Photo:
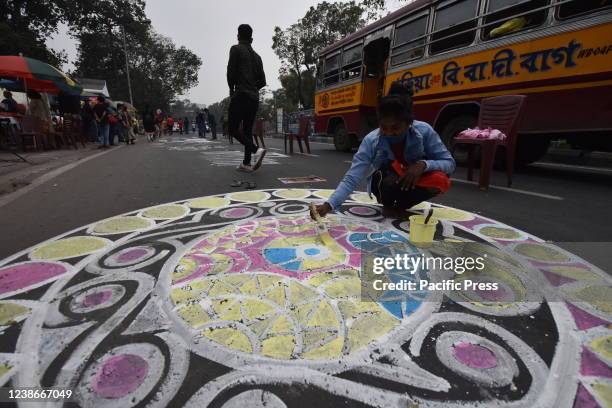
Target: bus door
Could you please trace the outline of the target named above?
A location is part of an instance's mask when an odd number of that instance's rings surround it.
[[[384,89],[387,61],[389,57],[391,41],[391,27],[366,37],[364,49],[364,69],[361,105],[365,108],[362,117],[364,121],[362,124],[363,133],[360,138],[373,129],[377,127],[376,108],[380,99],[384,93]]]

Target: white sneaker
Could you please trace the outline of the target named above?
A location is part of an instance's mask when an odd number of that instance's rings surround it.
[[[254,171],[260,168],[262,164],[264,158],[266,154],[267,150],[262,148],[258,148],[257,152],[255,154],[255,164],[253,167],[253,171]]]
[[[253,167],[249,165],[241,164],[236,168],[236,170],[249,173],[254,171]]]

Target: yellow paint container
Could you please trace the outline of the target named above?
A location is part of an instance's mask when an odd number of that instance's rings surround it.
[[[438,219],[431,217],[429,223],[425,224],[425,215],[414,215],[409,217],[410,224],[409,235],[410,242],[420,247],[427,247],[432,245]]]

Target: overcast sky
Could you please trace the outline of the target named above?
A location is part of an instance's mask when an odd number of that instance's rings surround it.
[[[225,77],[229,48],[235,43],[237,26],[242,23],[248,23],[253,27],[254,33],[253,47],[262,57],[268,85],[272,89],[280,88],[278,74],[280,62],[271,48],[274,26],[286,27],[294,23],[305,14],[309,7],[318,3],[317,0],[178,0],[171,2],[164,0],[146,0],[146,13],[156,31],[171,38],[177,46],[184,45],[202,59],[203,63],[199,72],[199,85],[191,89],[185,97],[196,103],[210,104],[220,100],[229,94]],[[49,42],[49,46],[59,50],[64,49],[68,53],[70,61],[74,61],[76,54],[76,45],[63,29],[59,34]],[[398,0],[391,0],[389,7],[395,9]]]

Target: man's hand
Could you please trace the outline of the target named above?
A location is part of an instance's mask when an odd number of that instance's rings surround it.
[[[324,217],[333,210],[328,202],[325,203],[314,207],[314,211],[316,211],[320,217]],[[311,207],[310,215],[312,219],[316,221],[316,216],[313,212],[313,210]]]
[[[400,178],[397,183],[401,185],[401,190],[405,191],[414,189],[415,183],[419,180],[423,173],[426,167],[425,162],[421,161],[407,167],[405,175]]]

